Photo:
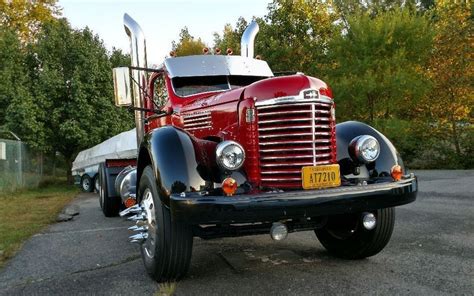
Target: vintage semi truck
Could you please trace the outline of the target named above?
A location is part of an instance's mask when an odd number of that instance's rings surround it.
[[[115,98],[117,106],[127,106],[135,111],[138,158],[108,160],[100,165],[100,203],[105,216],[122,215],[137,224],[129,228],[136,233],[129,238],[140,245],[142,258],[147,272],[157,281],[177,280],[185,275],[190,265],[194,236],[206,239],[269,233],[274,240],[281,240],[294,231],[314,231],[321,244],[333,255],[349,259],[358,259],[375,255],[385,247],[391,237],[395,219],[394,207],[412,202],[417,198],[417,178],[405,170],[403,162],[395,147],[383,134],[363,123],[352,121],[336,124],[334,97],[330,88],[324,81],[299,73],[283,76],[275,76],[266,62],[254,57],[254,40],[259,28],[257,22],[251,22],[241,38],[241,55],[224,54],[219,50],[205,50],[203,55],[177,57],[172,53],[159,67],[147,68],[145,38],[141,28],[129,15],[124,14],[124,26],[131,43],[131,67],[114,69]]]

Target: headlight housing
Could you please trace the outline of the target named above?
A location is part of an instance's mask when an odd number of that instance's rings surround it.
[[[245,159],[245,154],[244,150],[241,145],[234,141],[223,141],[217,145],[216,150],[216,160],[219,167],[225,170],[236,170],[240,168],[243,164]]]
[[[363,135],[355,138],[350,142],[349,146],[349,150],[351,157],[355,160],[365,163],[369,163],[375,161],[378,157],[380,153],[380,145],[377,139],[372,136],[368,135]]]

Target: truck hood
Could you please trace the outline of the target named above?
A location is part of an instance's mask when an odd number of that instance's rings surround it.
[[[182,108],[183,111],[191,111],[229,103],[251,98],[258,101],[262,101],[275,98],[289,96],[298,95],[301,90],[311,88],[319,90],[322,89],[328,89],[327,84],[316,78],[299,74],[294,75],[268,78],[258,81],[248,86],[224,92],[201,99],[194,100],[184,104]]]
[[[281,97],[298,95],[301,90],[310,88],[319,90],[322,89],[328,89],[328,85],[319,79],[301,74],[296,74],[296,75],[276,77],[265,79],[254,83],[245,88],[243,98],[254,98],[254,100],[261,101]]]

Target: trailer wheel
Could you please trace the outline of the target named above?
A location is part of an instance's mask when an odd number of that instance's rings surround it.
[[[376,224],[374,228],[370,230],[363,227],[361,220],[361,213],[330,216],[326,226],[320,229],[315,230],[316,236],[324,247],[334,256],[346,259],[361,259],[375,255],[381,251],[386,246],[390,239],[393,231],[395,218],[395,212],[394,208],[387,208],[377,210],[372,212],[376,218]]]
[[[96,174],[93,179],[94,188],[94,192],[97,193],[101,192],[100,191],[100,185],[99,174]]]
[[[100,182],[99,199],[100,205],[104,215],[107,217],[117,216],[119,212],[120,206],[120,201],[115,197],[109,196],[106,170],[105,166],[102,162],[99,166],[99,184]]]
[[[83,192],[92,192],[93,188],[93,184],[92,180],[89,175],[85,174],[84,174],[81,179],[81,188]]]
[[[147,237],[141,245],[141,254],[146,269],[150,276],[159,282],[177,280],[183,277],[188,271],[191,259],[193,240],[192,230],[190,225],[172,220],[169,209],[162,205],[157,188],[155,176],[150,165],[144,169],[139,185],[139,195],[141,204],[144,208],[147,214],[147,227],[148,225]]]

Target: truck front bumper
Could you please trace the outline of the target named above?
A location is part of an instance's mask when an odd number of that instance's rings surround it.
[[[253,195],[238,195],[230,197],[222,196],[201,196],[197,194],[171,195],[170,204],[173,218],[182,221],[192,224],[248,223],[253,222],[270,222],[288,219],[304,218],[364,211],[397,206],[412,202],[416,199],[417,191],[417,180],[415,176],[395,182],[372,184],[363,186],[343,186],[336,188],[320,190],[311,190],[291,191],[279,193],[268,193]]]

